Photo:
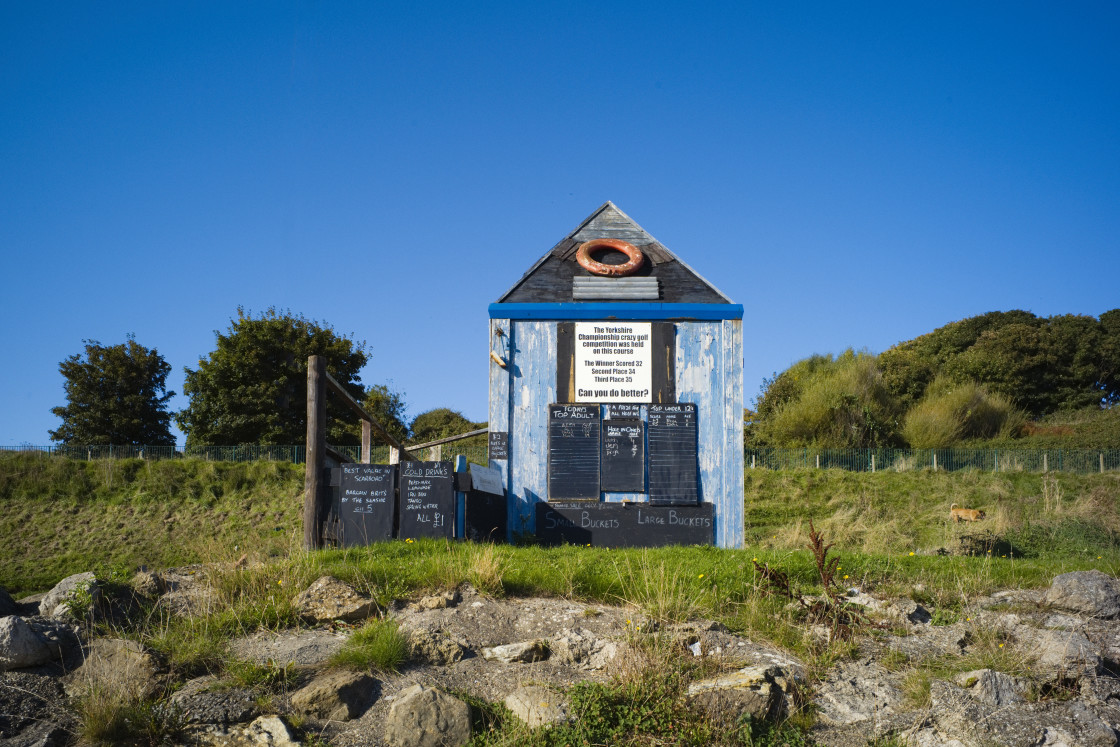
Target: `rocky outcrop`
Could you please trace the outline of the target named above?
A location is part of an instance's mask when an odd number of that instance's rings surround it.
[[[300,741],[296,740],[288,727],[280,717],[273,715],[260,717],[247,725],[210,725],[190,727],[185,730],[191,744],[201,747],[299,747]]]
[[[188,724],[216,724],[220,725],[246,723],[255,720],[261,713],[255,695],[251,690],[222,683],[213,674],[188,681],[184,686],[171,695],[169,702],[181,719]]]
[[[391,707],[385,724],[384,739],[392,747],[458,747],[467,743],[471,736],[470,708],[463,701],[439,690],[416,684],[401,692]]]
[[[367,595],[360,593],[350,585],[332,576],[323,576],[315,581],[310,587],[297,596],[295,605],[301,618],[312,623],[325,623],[337,620],[347,622],[354,622],[366,619],[377,612],[376,602]]]
[[[0,619],[0,672],[37,666],[46,663],[52,659],[52,652],[46,641],[21,617],[10,615]]]
[[[1053,607],[1074,612],[1084,616],[1105,619],[1114,619],[1120,616],[1120,581],[1097,570],[1066,573],[1055,577],[1043,600],[1047,604]]]
[[[528,663],[540,661],[549,658],[550,650],[548,642],[540,640],[534,640],[483,648],[482,655],[484,659],[504,663]]]
[[[0,587],[0,617],[12,615],[16,615],[20,613],[20,606],[10,595],[4,587]]]
[[[465,642],[452,637],[446,632],[421,629],[412,629],[407,632],[410,652],[414,660],[437,666],[448,666],[463,659],[468,650]]]
[[[316,719],[334,721],[348,721],[358,717],[366,711],[376,697],[377,692],[376,681],[368,675],[356,672],[337,670],[327,672],[315,678],[291,696],[291,707],[297,712]]]
[[[779,718],[793,711],[795,702],[792,682],[778,666],[753,666],[741,669],[735,672],[694,682],[689,685],[687,693],[692,701],[706,710],[713,719],[735,721],[745,715],[758,719],[770,719]]]
[[[569,719],[567,699],[562,695],[540,686],[523,686],[509,694],[504,701],[504,705],[518,718],[532,728],[550,724],[565,724]]]
[[[73,617],[73,609],[88,604],[87,610],[93,610],[100,600],[101,591],[93,572],[87,572],[67,577],[54,586],[40,602],[39,613],[42,617],[53,618]]]

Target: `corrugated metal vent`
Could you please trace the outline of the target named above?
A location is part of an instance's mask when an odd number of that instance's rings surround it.
[[[577,276],[573,278],[573,299],[577,301],[606,300],[659,300],[659,283],[657,277],[627,277],[617,278]]]

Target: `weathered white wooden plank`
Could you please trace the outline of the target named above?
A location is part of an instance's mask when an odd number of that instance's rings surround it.
[[[535,525],[535,504],[547,499],[548,421],[548,406],[556,397],[556,363],[555,359],[557,323],[553,321],[515,321],[515,328],[511,385],[510,434],[510,452],[513,457],[510,472],[513,500],[511,504],[510,523],[512,532],[533,532]]]
[[[717,545],[726,548],[742,548],[744,544],[744,504],[743,489],[744,467],[743,432],[743,349],[742,320],[727,320],[723,322],[723,388],[724,452],[722,461],[724,488],[727,499],[722,512],[717,515],[716,528]]]
[[[492,319],[490,323],[490,349],[502,360],[506,362],[506,368],[501,367],[491,357],[489,375],[489,429],[496,432],[509,431],[510,405],[510,379],[513,366],[510,355],[512,325],[509,319]],[[512,507],[512,493],[510,489],[509,460],[491,460],[488,465],[500,471],[503,484],[507,490],[508,508]]]
[[[676,379],[678,402],[695,402],[698,407],[698,451],[700,474],[700,500],[715,505],[716,525],[716,544],[721,547],[741,547],[743,514],[742,471],[742,408],[741,321],[728,322],[691,322],[677,324]]]

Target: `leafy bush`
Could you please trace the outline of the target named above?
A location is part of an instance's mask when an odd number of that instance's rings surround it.
[[[944,448],[967,439],[982,439],[1003,436],[1013,437],[1021,431],[1026,421],[1025,415],[1012,406],[1006,396],[989,393],[986,387],[971,381],[953,382],[942,376],[931,384],[924,398],[912,407],[905,416],[902,434],[912,448]]]
[[[897,403],[884,384],[874,356],[864,352],[857,353],[849,349],[835,359],[817,356],[794,366],[796,373],[782,382],[784,400],[772,407],[759,407],[760,422],[757,431],[759,442],[795,446],[813,445],[836,448],[892,445],[896,441]]]

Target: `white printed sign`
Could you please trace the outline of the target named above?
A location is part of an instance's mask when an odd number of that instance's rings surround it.
[[[651,322],[623,322],[575,322],[574,361],[575,402],[628,402],[647,403],[652,401],[652,367]]]

